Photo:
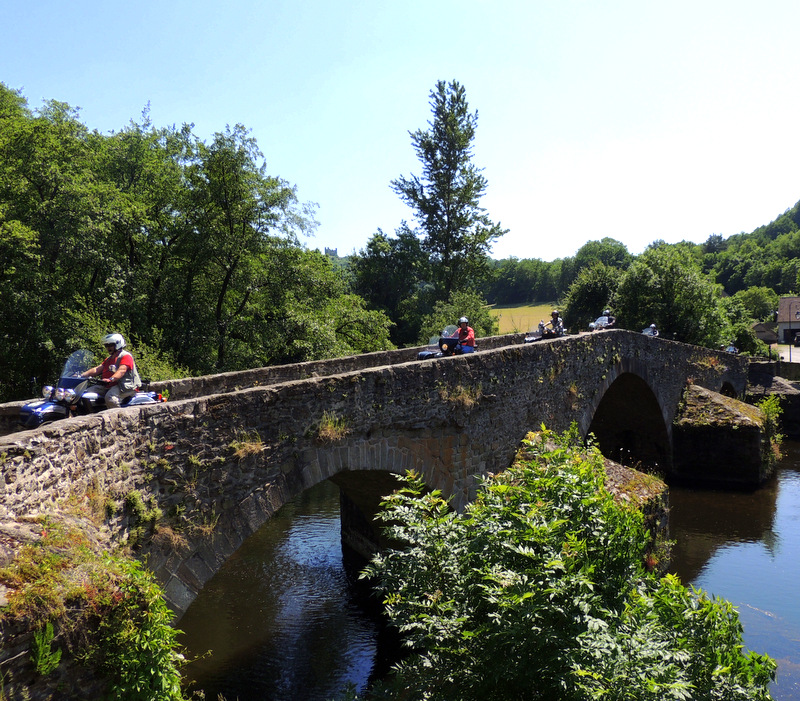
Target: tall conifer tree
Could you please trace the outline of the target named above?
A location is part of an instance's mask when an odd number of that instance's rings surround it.
[[[423,167],[421,176],[400,177],[391,183],[393,189],[415,212],[423,248],[430,257],[432,268],[431,274],[437,300],[447,300],[453,291],[472,289],[486,276],[491,243],[507,232],[490,220],[480,202],[488,183],[481,170],[472,161],[474,140],[478,116],[477,111],[470,113],[464,87],[457,82],[439,81],[429,95],[433,116],[427,131],[419,130],[410,133],[413,145]]]

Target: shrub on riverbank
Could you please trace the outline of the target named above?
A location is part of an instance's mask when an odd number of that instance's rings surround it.
[[[86,687],[102,690],[103,697],[120,701],[182,701],[180,669],[184,661],[177,644],[178,630],[171,626],[172,615],[152,574],[137,561],[123,554],[103,553],[87,536],[85,530],[74,524],[43,517],[37,539],[23,546],[11,562],[0,568],[0,581],[8,590],[8,602],[0,608],[0,627],[27,627],[35,632],[29,660],[37,672],[29,678],[27,669],[19,680],[5,674],[3,681],[6,693],[11,687],[24,698],[30,684],[36,686],[38,693],[45,693],[36,685],[53,686],[59,689],[58,698],[83,698]]]
[[[407,475],[401,489],[386,500],[382,514],[387,534],[405,547],[379,554],[364,574],[377,580],[390,621],[401,631],[411,654],[397,666],[394,676],[371,692],[371,698],[437,699],[559,699],[563,701],[594,699],[658,700],[673,699],[765,700],[777,666],[769,656],[743,652],[742,629],[736,611],[729,603],[683,587],[674,576],[660,578],[647,572],[643,561],[647,540],[640,511],[615,501],[605,488],[602,456],[597,451],[573,446],[578,433],[560,436],[545,431],[529,438],[512,469],[486,479],[475,502],[462,514],[454,513],[438,491],[428,492],[418,476]]]

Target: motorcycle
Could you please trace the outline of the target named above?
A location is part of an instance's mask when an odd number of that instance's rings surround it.
[[[604,315],[599,317],[593,322],[589,323],[589,331],[601,330],[613,327],[615,323],[614,317],[608,315]]]
[[[45,386],[42,390],[43,398],[23,405],[17,422],[25,429],[35,428],[44,424],[73,416],[95,413],[106,408],[103,392],[98,392],[96,388],[107,386],[107,382],[96,377],[86,378],[80,376],[83,372],[96,365],[93,354],[84,348],[71,354],[65,362],[60,378],[55,386]],[[122,399],[120,406],[124,407],[158,403],[166,401],[158,392],[136,390],[136,394]]]
[[[560,337],[564,335],[563,327],[559,326],[556,329],[547,327],[549,326],[542,320],[538,324],[537,330],[528,332],[524,340],[524,343],[531,343],[540,340]]]
[[[524,343],[531,343],[540,340],[544,337],[545,329],[545,324],[543,320],[541,320],[538,325],[537,330],[528,332],[524,340]]]
[[[441,335],[432,337],[431,338],[427,349],[418,353],[417,360],[423,360],[444,357],[461,354],[461,351],[458,340],[458,327],[454,325],[448,325],[443,330]]]

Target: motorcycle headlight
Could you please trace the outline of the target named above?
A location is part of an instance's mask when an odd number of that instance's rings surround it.
[[[77,396],[77,394],[74,389],[71,388],[64,390],[64,400],[70,404],[74,402]]]
[[[45,398],[49,398],[53,392],[54,389],[53,386],[44,386],[42,389],[42,396]]]
[[[54,396],[55,400],[59,401],[63,401],[64,397],[64,392],[65,392],[64,388],[60,387],[59,387],[57,388],[56,388]]]

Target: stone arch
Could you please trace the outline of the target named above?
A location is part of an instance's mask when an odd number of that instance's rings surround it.
[[[422,431],[395,432],[316,446],[314,451],[305,451],[301,466],[282,475],[280,479],[256,489],[234,508],[220,514],[210,538],[185,544],[183,559],[168,546],[161,552],[156,543],[151,543],[146,555],[150,568],[164,585],[165,597],[178,619],[183,615],[204,585],[247,539],[271,518],[280,508],[303,492],[328,479],[340,488],[344,543],[362,558],[368,558],[384,544],[379,525],[372,522],[382,498],[398,486],[393,476],[414,469],[430,488],[441,490],[446,497],[455,496],[454,504],[460,504],[459,493],[454,493],[452,461],[461,451],[462,435],[456,431],[442,429],[436,432]]]
[[[626,465],[639,465],[665,472],[671,464],[671,429],[672,417],[664,402],[649,380],[647,367],[635,361],[619,362],[608,375],[596,400],[584,416],[580,427],[583,436],[593,434],[602,453],[609,458]]]

